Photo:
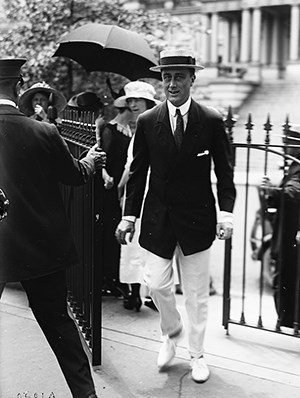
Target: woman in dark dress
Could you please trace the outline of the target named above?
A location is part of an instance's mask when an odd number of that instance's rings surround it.
[[[106,152],[107,156],[106,168],[102,172],[104,189],[103,196],[103,206],[104,210],[103,215],[103,294],[111,293],[116,296],[123,295],[125,297],[128,289],[126,285],[122,285],[119,280],[120,246],[115,237],[115,230],[121,218],[121,208],[119,198],[118,185],[124,170],[127,157],[127,152],[132,133],[129,124],[132,118],[132,113],[125,98],[119,97],[114,102],[114,106],[118,112],[117,116],[103,127],[101,129],[100,136],[102,148]]]

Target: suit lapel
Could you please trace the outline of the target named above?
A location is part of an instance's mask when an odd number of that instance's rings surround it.
[[[206,119],[205,114],[197,103],[192,99],[191,105],[189,111],[188,121],[184,135],[183,143],[182,144],[181,151],[185,152],[185,153],[189,152],[194,153],[197,149],[201,140],[204,131],[205,125],[205,121]]]
[[[177,150],[173,134],[171,129],[169,117],[169,113],[166,101],[164,101],[159,107],[156,122],[154,127],[154,131],[156,131],[158,142],[164,149],[168,153],[175,155],[177,154]]]

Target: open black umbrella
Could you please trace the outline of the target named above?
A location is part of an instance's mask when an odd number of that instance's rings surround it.
[[[59,43],[59,46],[53,56],[63,56],[74,60],[84,67],[88,72],[95,71],[113,72],[124,76],[131,80],[135,80],[148,77],[153,78],[160,79],[160,74],[149,70],[150,67],[157,65],[157,63],[153,53],[145,39],[140,35],[134,32],[119,27],[114,25],[109,25],[94,23],[89,23],[78,28],[63,36]]]

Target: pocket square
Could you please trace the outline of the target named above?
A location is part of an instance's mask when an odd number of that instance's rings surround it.
[[[197,154],[197,157],[208,155],[209,155],[209,150],[206,150]]]

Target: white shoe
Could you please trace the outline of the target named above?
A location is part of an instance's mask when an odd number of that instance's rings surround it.
[[[176,349],[178,341],[182,338],[184,333],[183,328],[182,329],[176,337],[163,336],[163,342],[158,355],[157,362],[158,369],[161,370],[168,366],[171,362],[175,356],[176,352]]]
[[[203,357],[199,358],[193,358],[192,357],[190,367],[191,365],[192,372],[191,374],[194,381],[199,383],[203,383],[208,380],[210,373],[210,372],[205,362]]]

